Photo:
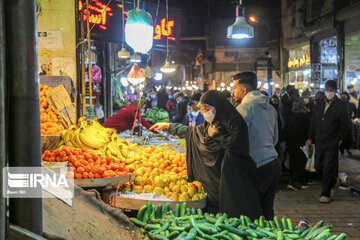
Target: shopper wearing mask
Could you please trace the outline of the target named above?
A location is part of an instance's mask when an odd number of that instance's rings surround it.
[[[258,218],[261,214],[261,206],[259,197],[258,184],[256,176],[256,166],[249,156],[249,146],[247,128],[246,124],[241,116],[225,97],[219,91],[211,90],[202,95],[199,105],[205,119],[205,123],[195,127],[190,127],[179,124],[159,123],[154,125],[151,130],[160,130],[169,128],[171,132],[186,139],[187,151],[187,165],[189,181],[197,180],[203,183],[204,188],[208,195],[207,202],[207,211],[211,213],[225,212],[231,217],[238,217],[241,215],[246,215],[253,219]]]
[[[176,112],[175,116],[172,117],[171,122],[174,123],[184,123],[186,122],[186,118],[187,110],[188,99],[183,96],[185,95],[181,92],[179,92],[174,95],[174,98],[177,104],[176,105]]]
[[[350,117],[350,127],[347,133],[345,138],[341,143],[339,148],[343,159],[345,158],[344,153],[345,149],[347,151],[348,155],[352,155],[350,148],[352,143],[353,137],[353,132],[352,121],[355,117],[356,113],[356,107],[354,103],[350,102],[350,94],[346,92],[343,92],[341,95],[341,100],[345,103],[347,112],[349,117]]]
[[[321,196],[319,200],[320,203],[329,203],[331,200],[331,196],[336,192],[338,184],[338,157],[339,145],[344,139],[349,129],[350,122],[345,103],[336,96],[337,84],[335,80],[328,80],[326,83],[325,99],[317,104],[311,123],[311,126],[308,135],[309,139],[305,142],[310,145],[314,140],[316,145],[315,150],[315,167],[317,172],[321,175],[322,183],[322,189]]]
[[[204,118],[198,106],[199,101],[201,97],[202,93],[201,91],[198,91],[194,93],[190,102],[189,101],[188,110],[188,118],[189,126],[196,126],[200,125],[204,123]]]
[[[285,144],[284,131],[283,126],[284,128],[284,122],[280,112],[280,98],[279,96],[274,94],[271,98],[270,100],[270,104],[275,108],[277,112],[278,128],[278,133],[279,139],[278,137],[278,142],[275,147],[276,151],[277,151],[279,160],[280,160],[281,164],[284,164],[285,162],[285,155],[284,157],[285,149]]]
[[[306,114],[306,109],[304,100],[301,98],[297,98],[293,103],[292,113],[289,116],[285,125],[286,144],[288,148],[289,155],[290,171],[290,182],[288,188],[293,190],[297,192],[299,188],[306,189],[309,187],[305,178],[305,167],[307,159],[300,147],[304,146],[304,143],[307,139],[307,134],[309,130],[310,126],[310,120]]]
[[[257,84],[257,78],[255,74],[251,72],[243,72],[233,76],[233,84],[234,82],[233,95],[235,100],[241,102],[236,109],[244,119],[248,127],[249,137],[250,155],[257,166],[257,173],[259,180],[261,195],[262,215],[264,215],[266,219],[273,219],[274,215],[273,204],[274,204],[275,192],[281,173],[281,166],[275,146],[278,142],[278,126],[277,113],[273,106],[270,105],[269,98],[260,93],[260,91],[256,90]]]
[[[169,97],[168,99],[168,94],[167,94],[165,86],[164,88],[163,86],[157,94],[156,93],[157,102],[157,106],[158,108],[166,110],[166,105],[168,101]]]

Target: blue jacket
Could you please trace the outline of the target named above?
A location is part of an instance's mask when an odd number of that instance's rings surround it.
[[[278,128],[277,113],[274,107],[270,105],[268,97],[256,90],[248,93],[243,99],[236,109],[243,117],[248,127],[249,140],[250,156],[255,162],[258,168],[277,159],[278,155],[275,149],[275,146],[278,141]]]

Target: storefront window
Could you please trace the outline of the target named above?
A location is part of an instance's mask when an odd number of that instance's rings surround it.
[[[328,80],[336,80],[338,77],[337,55],[337,40],[336,36],[334,36],[320,41],[320,56],[321,70],[321,74],[320,78],[321,80],[321,84],[323,84]]]
[[[289,70],[287,76],[287,81],[290,85],[294,85],[296,89],[305,89],[309,87],[310,83],[311,72],[310,63],[310,49],[309,45],[306,45],[299,48],[289,50],[288,68]]]
[[[358,91],[360,90],[360,32],[352,34],[350,34],[345,36],[345,86],[347,86],[351,84],[355,86],[355,90]]]

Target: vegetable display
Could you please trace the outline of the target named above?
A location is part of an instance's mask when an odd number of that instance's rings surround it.
[[[315,225],[305,230],[295,229],[292,222],[289,218],[282,218],[274,217],[274,220],[268,221],[262,216],[253,222],[246,216],[241,215],[239,218],[229,218],[226,213],[213,215],[206,213],[204,215],[201,209],[192,209],[186,208],[186,202],[181,205],[176,205],[175,209],[171,209],[167,203],[165,206],[160,205],[155,208],[150,201],[138,211],[137,218],[129,218],[133,223],[140,228],[144,239],[159,240],[195,240],[215,240],[219,239],[226,240],[261,240],[259,239],[268,240],[272,239],[281,240],[301,239],[312,240],[342,240],[346,238],[346,234],[334,235],[331,232],[331,225],[324,225],[324,221],[320,221]]]
[[[154,123],[163,122],[169,122],[169,116],[168,112],[162,109],[156,108],[156,107],[151,110],[152,111],[148,111],[142,116],[148,121],[150,121]]]

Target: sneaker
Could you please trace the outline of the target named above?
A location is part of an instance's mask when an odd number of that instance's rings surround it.
[[[288,187],[288,189],[290,189],[294,191],[298,191],[298,188],[290,184],[286,187]]]
[[[302,185],[300,188],[304,190],[308,189],[309,187],[309,185]]]
[[[331,199],[330,197],[322,196],[321,196],[319,200],[319,203],[330,203]]]

